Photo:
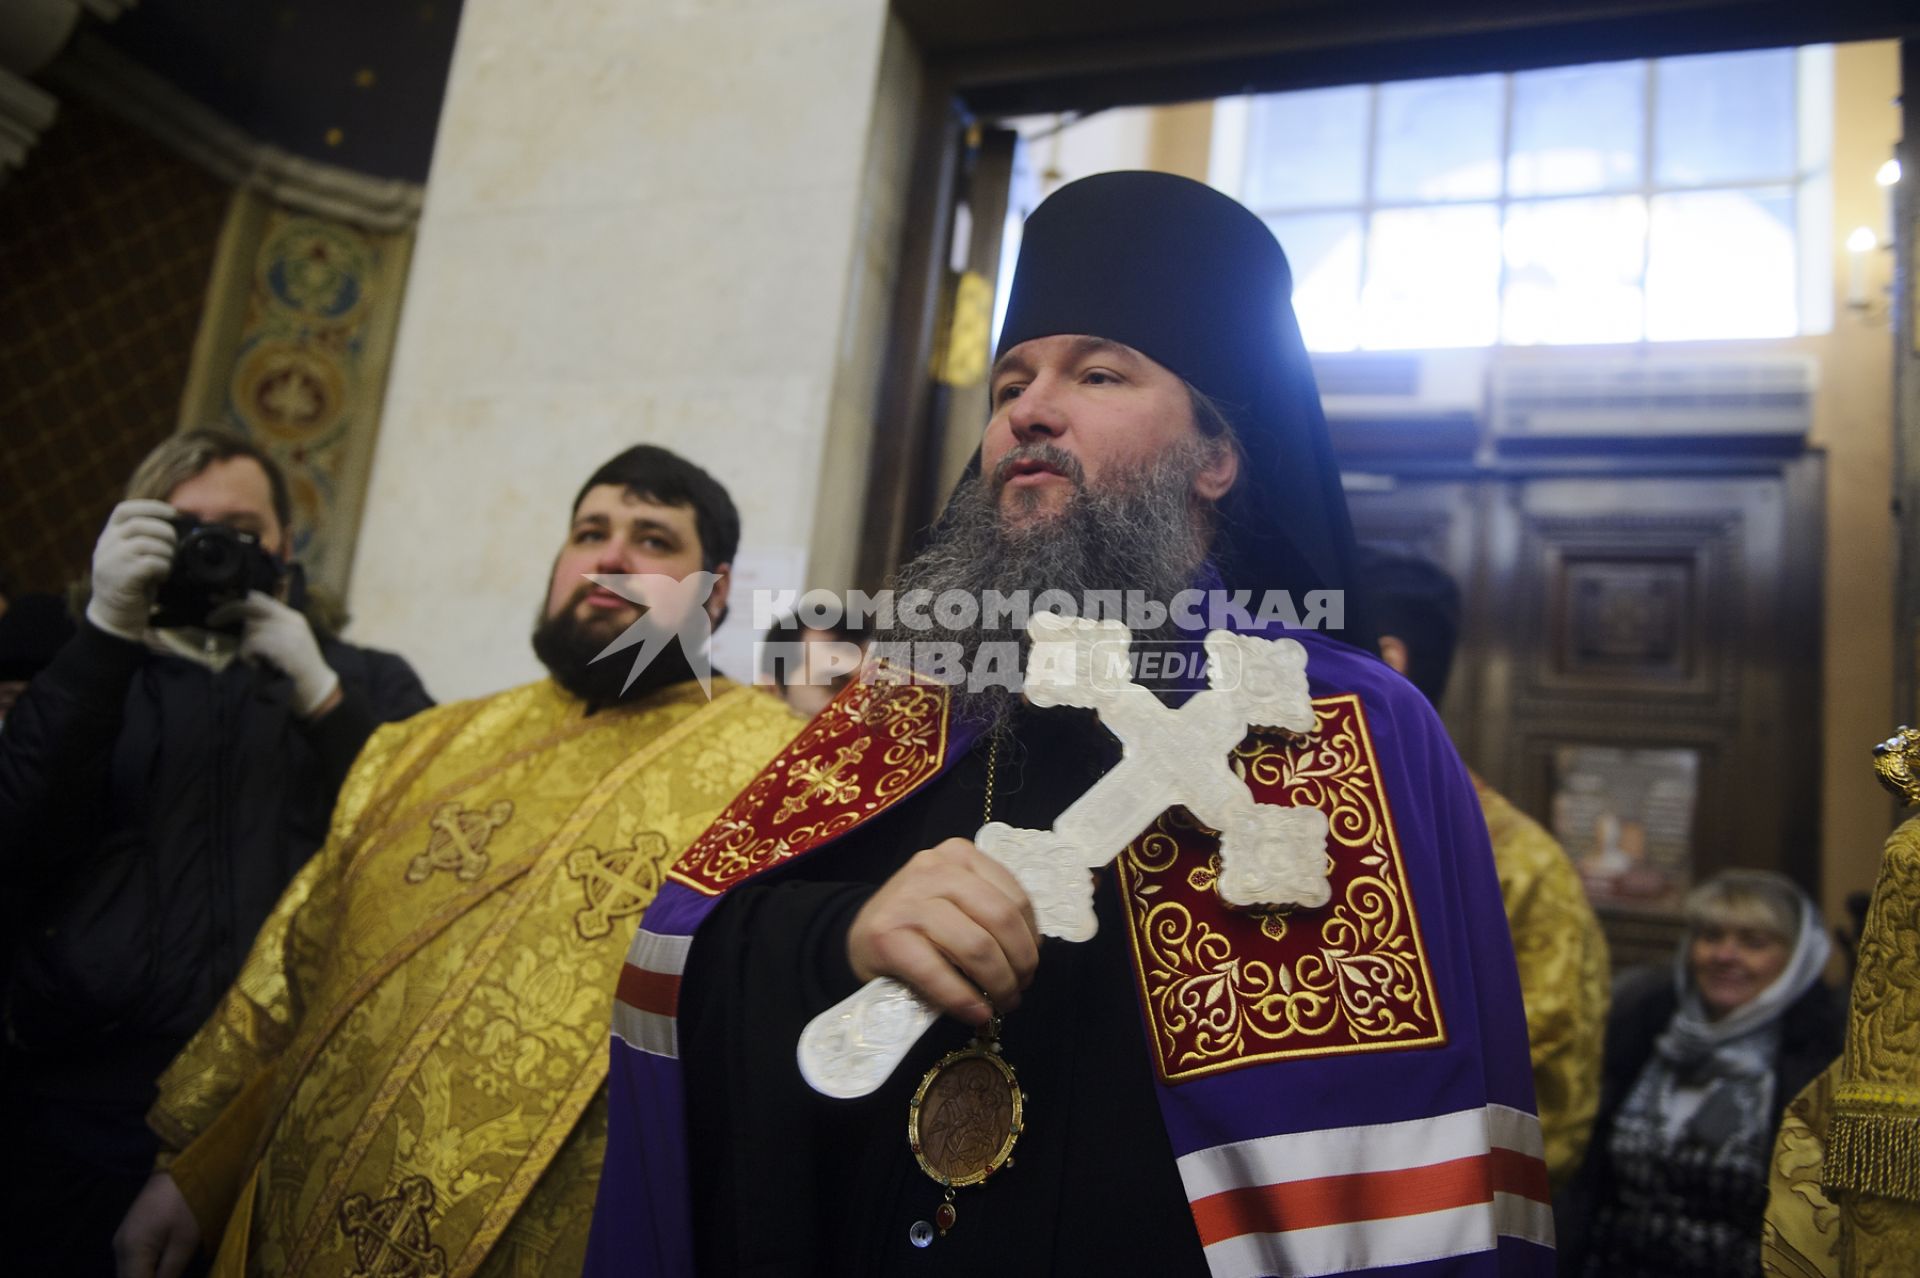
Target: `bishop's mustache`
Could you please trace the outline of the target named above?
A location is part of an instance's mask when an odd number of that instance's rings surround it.
[[[1013,450],[987,471],[962,483],[922,551],[898,570],[892,586],[899,597],[922,591],[933,600],[955,591],[983,601],[989,593],[1040,595],[1058,589],[1077,602],[1093,591],[1136,591],[1146,598],[1165,601],[1194,584],[1194,574],[1210,548],[1210,530],[1194,518],[1193,478],[1207,457],[1204,441],[1170,446],[1152,460],[1133,467],[1115,467],[1089,487],[1077,457],[1047,442],[1035,441]],[[999,496],[1007,473],[1023,461],[1047,464],[1076,485],[1058,513],[1043,522],[1014,525],[1001,514]],[[881,627],[875,639],[884,644],[949,645],[961,654],[960,668],[972,671],[984,643],[1025,640],[1022,633],[988,624],[982,611],[967,625],[907,626]],[[975,690],[963,684],[954,691],[954,714],[988,730],[1006,721],[1018,694],[992,682]],[[1175,637],[1141,630],[1136,642]]]
[[[990,482],[991,490],[997,496],[1011,477],[1014,471],[1024,464],[1039,463],[1059,473],[1078,489],[1084,488],[1085,474],[1083,466],[1075,456],[1055,445],[1045,442],[1037,442],[1017,446],[1002,457],[995,467]]]

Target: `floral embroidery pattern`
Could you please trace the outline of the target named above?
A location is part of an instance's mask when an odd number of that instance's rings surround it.
[[[598,1020],[603,1016],[609,965],[595,952],[550,934],[504,961],[505,971],[478,984],[459,1018],[464,1044],[475,1065],[472,1081],[484,1094],[509,1095],[514,1085],[558,1085],[573,1075],[584,1052],[600,1039]]]
[[[1169,1081],[1296,1055],[1431,1045],[1446,1041],[1395,838],[1357,697],[1316,700],[1317,730],[1304,743],[1255,732],[1233,754],[1234,765],[1261,801],[1319,807],[1329,816],[1333,898],[1320,909],[1254,913],[1231,910],[1212,889],[1219,872],[1217,837],[1180,808],[1171,811],[1124,853],[1119,864],[1135,958],[1161,1076]]]
[[[943,687],[910,684],[855,683],[837,698],[743,790],[671,870],[671,878],[705,894],[717,894],[745,878],[840,835],[919,786],[939,769],[946,745],[948,699]]]

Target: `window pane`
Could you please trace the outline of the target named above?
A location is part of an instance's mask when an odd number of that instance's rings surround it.
[[[1641,153],[1644,139],[1645,65],[1636,61],[1531,72],[1515,75],[1511,151],[1508,174],[1509,193],[1516,196],[1585,193],[1638,187],[1642,180]]]
[[[1796,333],[1794,203],[1791,187],[1739,191],[1709,192],[1656,196],[1652,202],[1647,281],[1648,337],[1657,341],[1791,336]]]
[[[1503,313],[1503,339],[1511,343],[1601,343],[1639,340],[1642,332],[1641,273],[1646,234],[1646,207],[1638,196],[1519,203],[1509,208],[1504,237],[1506,284]]]
[[[1489,75],[1391,84],[1380,86],[1378,146],[1375,165],[1375,199],[1393,202],[1497,197],[1500,193],[1503,75]]]
[[[1361,345],[1370,349],[1427,348],[1488,345],[1496,340],[1497,326],[1500,235],[1496,206],[1484,205],[1381,211],[1373,216],[1370,230],[1367,276],[1363,291]]]
[[[1266,219],[1286,253],[1293,277],[1293,303],[1307,347],[1319,351],[1351,350],[1357,343],[1362,234],[1361,216],[1357,214],[1313,214],[1277,217]]]
[[[1245,201],[1256,207],[1304,207],[1361,203],[1364,197],[1364,170],[1369,88],[1363,85],[1256,97],[1249,106]]]
[[[1794,175],[1795,148],[1794,51],[1790,49],[1666,59],[1656,62],[1656,185],[1682,185],[1780,179]]]

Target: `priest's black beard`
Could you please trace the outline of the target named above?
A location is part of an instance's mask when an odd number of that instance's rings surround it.
[[[1164,604],[1191,587],[1209,546],[1205,521],[1195,519],[1194,477],[1211,457],[1211,445],[1198,438],[1168,451],[1150,464],[1113,475],[1096,489],[1085,484],[1081,464],[1070,454],[1047,443],[1019,447],[1001,461],[994,476],[977,476],[958,490],[925,549],[897,572],[894,584],[896,601],[911,591],[965,592],[979,601],[986,591],[1026,591],[1031,601],[1047,590],[1064,591],[1082,608],[1088,591],[1133,591]],[[1000,490],[1013,464],[1031,458],[1055,466],[1077,486],[1067,504],[1057,515],[1015,526],[1005,525],[999,507]],[[900,622],[875,636],[881,644],[957,643],[963,655],[962,670],[971,670],[983,642],[1019,642],[1024,669],[1025,631],[984,627],[984,616],[964,630],[940,626],[930,607],[919,611],[928,628],[911,628]],[[953,689],[955,714],[992,732],[1002,727],[1021,697],[1018,690],[995,686],[969,691],[963,684]],[[1180,633],[1170,621],[1155,630],[1136,632],[1136,641],[1166,640]]]
[[[622,630],[586,627],[573,616],[574,599],[558,614],[538,621],[532,637],[534,651],[555,681],[565,690],[588,703],[590,710],[634,701],[658,689],[696,678],[679,641],[670,639],[623,692],[622,686],[629,676],[637,645],[595,661],[596,657]]]

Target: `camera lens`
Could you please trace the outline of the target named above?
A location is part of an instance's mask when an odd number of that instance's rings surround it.
[[[180,546],[179,554],[193,580],[205,588],[220,588],[230,586],[240,579],[243,569],[243,545],[231,530],[215,526],[203,526],[192,531]]]

